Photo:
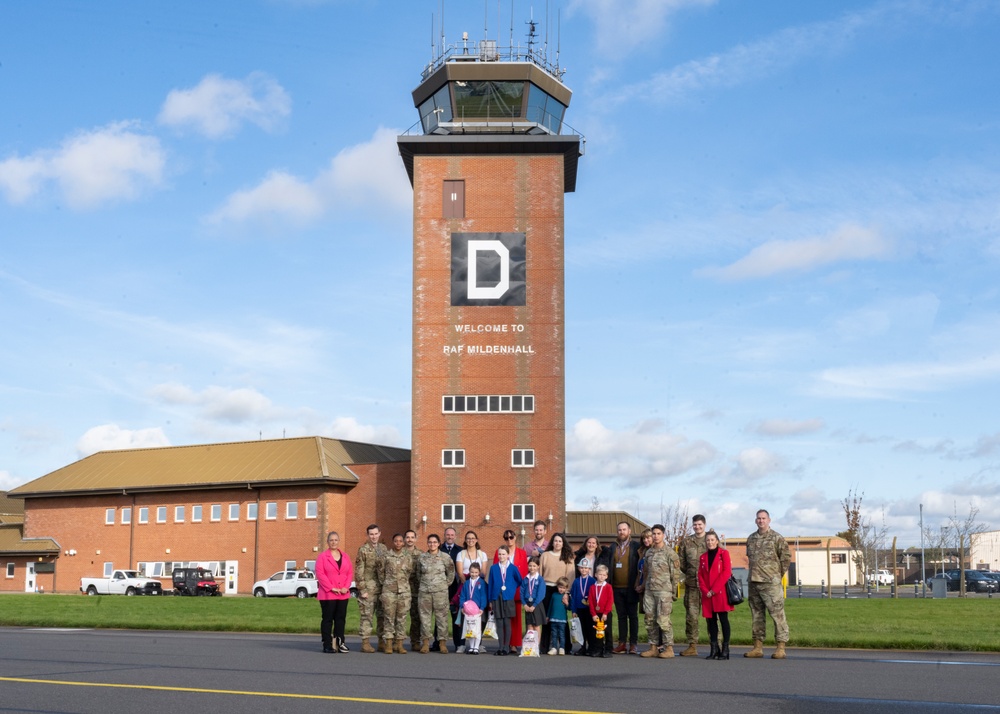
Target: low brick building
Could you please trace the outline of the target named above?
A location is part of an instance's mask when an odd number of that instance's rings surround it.
[[[47,591],[77,591],[81,577],[98,577],[117,568],[135,569],[148,576],[162,578],[166,588],[173,568],[195,564],[211,568],[223,581],[226,594],[249,593],[253,582],[281,569],[310,567],[325,544],[325,534],[332,529],[341,532],[343,547],[352,555],[363,541],[367,524],[377,522],[389,533],[408,529],[410,508],[410,451],[403,449],[318,437],[99,452],[10,491],[10,500],[23,499],[23,529],[19,544],[33,544],[37,551],[23,556],[49,564],[36,571],[37,586]],[[12,559],[14,570],[2,589],[24,589],[24,579],[17,576],[20,561]],[[3,530],[0,526],[0,553],[4,552]]]

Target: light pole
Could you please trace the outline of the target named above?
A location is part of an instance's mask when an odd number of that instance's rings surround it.
[[[920,507],[920,531],[921,553],[921,581],[923,594],[926,598],[926,573],[925,562],[924,539],[923,516],[923,506],[921,502]]]

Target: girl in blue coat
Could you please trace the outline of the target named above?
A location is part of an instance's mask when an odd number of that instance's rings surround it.
[[[540,575],[540,564],[538,556],[532,556],[528,562],[528,576],[521,581],[521,599],[523,608],[525,612],[525,623],[528,629],[535,632],[535,640],[536,646],[540,639],[541,626],[545,623],[546,616],[543,605],[546,593],[546,585]]]
[[[521,584],[522,579],[519,571],[509,560],[509,548],[505,545],[501,545],[498,550],[498,563],[492,565],[489,576],[488,597],[492,607],[499,647],[495,655],[504,656],[510,654],[511,621],[515,614],[515,604],[514,597]]]
[[[482,616],[488,604],[486,584],[480,576],[481,572],[479,563],[473,562],[469,567],[469,577],[462,586],[460,592],[459,607],[463,620],[463,630],[467,602],[474,602]],[[482,620],[480,626],[475,632],[474,636],[466,638],[466,654],[478,654],[481,640]]]

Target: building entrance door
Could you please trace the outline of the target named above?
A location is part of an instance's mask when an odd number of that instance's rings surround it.
[[[26,565],[26,577],[25,592],[35,592],[36,587],[35,564],[34,562],[28,561]]]
[[[234,595],[238,594],[238,561],[227,561],[225,568],[225,595]]]

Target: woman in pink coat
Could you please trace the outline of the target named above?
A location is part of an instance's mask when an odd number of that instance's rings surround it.
[[[350,589],[354,575],[353,565],[348,554],[339,549],[339,534],[332,530],[327,537],[328,549],[321,554],[316,562],[316,572],[318,583],[317,598],[320,604],[322,613],[321,632],[324,653],[345,653],[349,651],[345,641],[345,628],[347,609],[350,596]]]
[[[730,555],[726,549],[719,547],[719,538],[713,529],[705,534],[707,550],[700,558],[698,573],[698,582],[702,597],[702,614],[707,621],[711,649],[707,659],[729,660],[730,628],[728,614],[733,608],[728,602],[726,591],[726,584],[732,574]],[[720,620],[723,640],[721,648],[718,643]]]

